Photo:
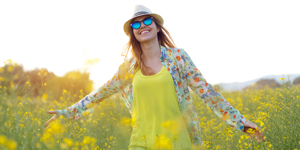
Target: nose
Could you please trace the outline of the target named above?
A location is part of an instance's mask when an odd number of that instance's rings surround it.
[[[141,27],[139,28],[144,28],[146,26],[142,21],[141,23]]]

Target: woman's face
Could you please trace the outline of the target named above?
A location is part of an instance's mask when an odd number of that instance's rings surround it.
[[[156,25],[154,21],[154,19],[150,25],[145,25],[142,21],[141,23],[141,25],[139,29],[134,29],[132,28],[134,35],[139,42],[142,43],[142,42],[146,42],[157,39],[157,34],[159,31],[159,30]],[[148,17],[152,17],[150,16],[140,16],[136,18],[131,22],[140,21],[141,21],[143,20]]]

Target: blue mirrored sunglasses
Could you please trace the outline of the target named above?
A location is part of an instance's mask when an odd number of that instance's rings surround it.
[[[146,25],[148,26],[149,25],[152,23],[153,17],[149,17],[147,18],[146,18],[141,21],[137,21],[130,24],[133,29],[139,29],[141,26],[141,22],[142,22]]]

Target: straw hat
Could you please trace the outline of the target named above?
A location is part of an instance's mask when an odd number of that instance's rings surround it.
[[[163,18],[159,15],[151,12],[151,10],[146,7],[142,5],[136,5],[134,10],[133,13],[132,18],[125,22],[123,29],[124,27],[124,31],[127,36],[129,36],[130,32],[130,30],[132,30],[131,26],[130,25],[131,22],[134,18],[145,15],[149,15],[152,16],[162,24],[164,23]]]

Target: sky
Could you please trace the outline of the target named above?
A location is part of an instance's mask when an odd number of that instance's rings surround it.
[[[8,59],[23,65],[26,70],[37,68],[46,68],[57,75],[61,76],[70,71],[82,68],[87,59],[99,59],[100,61],[89,69],[90,77],[95,83],[94,89],[101,86],[113,76],[124,59],[121,55],[124,45],[129,41],[123,30],[123,24],[132,16],[135,5],[143,5],[147,7],[154,13],[161,15],[164,20],[164,26],[170,33],[178,48],[183,48],[190,56],[207,81],[212,84],[236,82],[241,82],[261,77],[267,75],[296,74],[300,73],[299,67],[300,39],[300,1],[296,0],[283,1],[275,0],[254,0],[250,1],[230,0],[197,1],[153,0],[149,1],[139,0],[113,0],[109,1],[95,0],[84,1],[74,0],[29,0],[23,1],[11,0],[9,1],[0,1],[0,66],[4,65],[4,61]]]

